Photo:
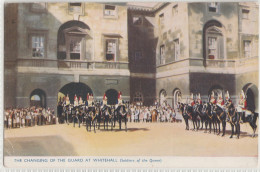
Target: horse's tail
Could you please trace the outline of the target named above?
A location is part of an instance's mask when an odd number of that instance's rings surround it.
[[[259,114],[256,112],[254,112],[255,117],[258,118]]]

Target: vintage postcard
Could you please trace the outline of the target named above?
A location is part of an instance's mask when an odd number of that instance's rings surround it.
[[[66,2],[4,3],[4,63],[3,156],[5,168],[40,168],[49,167],[68,168],[191,168],[210,167],[254,168],[258,167],[259,71],[259,6],[258,2],[182,2],[178,1],[162,2],[73,2]]]

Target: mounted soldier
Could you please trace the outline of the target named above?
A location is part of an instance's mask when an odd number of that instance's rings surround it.
[[[118,93],[118,100],[117,104],[120,104],[118,105],[122,104],[122,92],[120,90]]]
[[[210,100],[211,105],[215,105],[216,104],[216,100],[214,96],[214,92],[212,91],[211,95]]]
[[[78,99],[75,93],[74,100],[74,107],[78,106]]]
[[[192,92],[191,94],[189,102],[189,105],[193,107],[195,104],[195,102],[194,97]]]
[[[225,95],[225,106],[229,106],[232,102],[232,101],[229,95],[229,94],[228,90]]]
[[[103,106],[106,105],[107,105],[107,98],[106,93],[104,93],[103,100]]]
[[[224,107],[224,99],[222,98],[222,94],[218,94],[217,104],[216,102],[217,106],[218,106],[223,109]]]

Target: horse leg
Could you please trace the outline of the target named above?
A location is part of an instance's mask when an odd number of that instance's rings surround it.
[[[233,138],[233,134],[234,134],[234,125],[231,123],[232,132],[231,132],[231,135],[230,138]],[[232,121],[231,121],[232,122]]]
[[[225,134],[226,126],[226,123],[225,118],[222,122],[223,131],[222,138]]]
[[[255,137],[255,134],[256,128],[252,122],[249,123],[253,131],[253,133],[251,137]]]
[[[203,129],[203,125],[204,121],[201,117],[201,125],[202,125],[200,129],[202,130]],[[206,125],[206,124],[205,123],[205,125]]]
[[[197,130],[199,130],[200,126],[200,120],[198,119],[196,119],[197,123]]]
[[[125,119],[125,130],[127,133],[127,119]]]
[[[239,139],[240,133],[240,122],[238,121],[236,126],[237,134],[237,139]]]

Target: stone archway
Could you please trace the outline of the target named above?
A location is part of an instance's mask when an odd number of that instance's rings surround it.
[[[249,83],[243,86],[245,87],[242,88],[246,96],[247,104],[248,109],[252,111],[258,112],[258,88],[255,84]]]
[[[46,108],[46,95],[44,91],[40,89],[36,89],[32,91],[30,95],[30,106],[34,106],[38,107],[37,106],[41,107]]]
[[[110,105],[114,105],[118,103],[117,100],[118,102],[118,91],[114,89],[110,89],[105,92],[107,99],[107,104]]]
[[[173,108],[177,108],[178,101],[179,102],[183,101],[182,100],[182,96],[181,92],[179,88],[175,88],[177,89],[174,89],[172,94],[173,94],[172,106]]]
[[[93,92],[89,86],[83,83],[78,83],[72,82],[70,83],[65,85],[59,90],[58,97],[58,102],[63,101],[63,97],[68,95],[70,101],[72,105],[74,101],[74,96],[77,95],[77,97],[81,97],[83,101],[86,101],[87,96],[88,92],[89,94],[93,94]]]

